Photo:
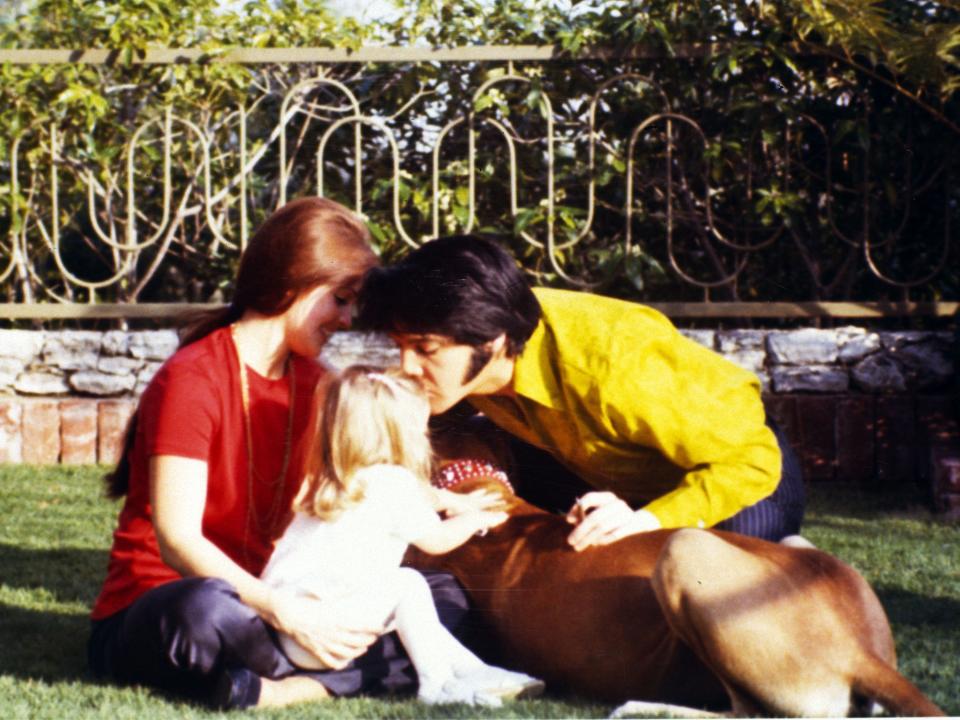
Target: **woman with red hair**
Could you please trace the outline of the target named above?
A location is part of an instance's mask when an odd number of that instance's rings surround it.
[[[101,678],[156,687],[220,707],[276,706],[334,695],[412,687],[413,672],[394,637],[377,638],[381,628],[352,627],[316,599],[276,593],[258,578],[291,515],[290,507],[303,477],[304,450],[298,442],[310,423],[313,392],[326,372],[316,359],[330,335],[348,325],[362,276],[377,263],[363,222],[334,201],[313,197],[292,201],[270,216],[252,238],[241,259],[233,300],[227,308],[204,315],[183,336],[179,350],[164,364],[144,393],[130,428],[122,460],[108,480],[108,495],[125,498],[114,537],[106,580],[93,608],[88,660],[93,673]],[[466,611],[466,598],[449,575],[429,578],[442,620],[454,626]],[[294,637],[330,669],[307,673],[297,670],[277,646],[277,632]]]

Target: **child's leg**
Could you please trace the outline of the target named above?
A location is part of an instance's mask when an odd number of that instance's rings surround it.
[[[485,666],[483,662],[462,644],[441,624],[426,581],[417,571],[407,568],[399,568],[396,577],[399,597],[394,616],[395,628],[417,671],[421,684],[442,683],[460,673]]]
[[[370,628],[381,626],[384,632],[389,631],[387,624],[393,614],[401,595],[401,588],[378,584],[378,586],[348,594],[329,597],[321,597],[320,611],[332,613],[345,627]],[[316,671],[327,671],[327,667],[321,659],[314,655],[291,636],[282,632],[277,632],[278,641],[285,654],[295,666],[303,670]],[[316,594],[306,590],[288,590],[293,593],[316,596]]]
[[[440,623],[425,578],[412,569],[400,568],[397,575],[397,584],[400,589],[400,599],[394,615],[396,630],[416,669],[420,686],[418,695],[421,700],[428,703],[459,702],[499,705],[503,698],[535,695],[543,691],[543,682],[526,675],[487,665],[463,645]]]

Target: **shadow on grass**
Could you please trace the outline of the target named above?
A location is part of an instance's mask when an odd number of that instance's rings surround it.
[[[960,716],[960,697],[957,690],[956,678],[960,675],[960,629],[956,620],[960,615],[960,600],[926,595],[880,585],[875,588],[886,610],[895,634],[899,669],[950,716]]]
[[[106,573],[108,554],[106,550],[63,548],[39,549],[0,544],[0,581],[9,588],[38,591],[38,602],[81,602],[90,606],[98,593]]]
[[[0,603],[0,674],[23,678],[40,679],[49,681],[82,679],[85,675],[86,661],[86,644],[89,632],[89,616],[87,611],[100,587],[106,567],[107,552],[102,550],[74,549],[32,549],[0,544],[0,578],[7,601]],[[55,606],[82,604],[84,609],[63,609]]]
[[[881,585],[874,588],[893,626],[899,628],[912,626],[924,628],[932,632],[943,632],[943,636],[955,635],[960,643],[960,631],[958,631],[958,618],[960,618],[960,600],[952,598],[930,596],[908,591],[901,588],[887,587]]]
[[[0,604],[0,674],[25,679],[51,681],[77,680],[86,678],[86,644],[89,633],[89,618],[86,612],[66,613],[28,609]]]
[[[878,515],[899,514],[909,510],[921,516],[932,517],[932,499],[928,488],[911,485],[871,488],[853,483],[837,481],[831,482],[811,483],[807,485],[807,510],[811,518],[835,515],[857,519],[876,519]]]

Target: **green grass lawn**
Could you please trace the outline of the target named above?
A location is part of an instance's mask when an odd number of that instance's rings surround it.
[[[0,697],[0,718],[206,718],[220,715],[141,689],[98,685],[85,674],[85,644],[88,627],[87,613],[102,579],[117,506],[101,498],[98,468],[32,468],[0,465]],[[898,643],[901,669],[950,715],[960,715],[960,528],[935,521],[924,510],[910,509],[901,498],[893,508],[889,499],[833,485],[814,489],[805,534],[817,544],[858,568],[874,586],[888,611]],[[398,718],[445,717],[550,718],[604,717],[613,707],[548,698],[491,710],[462,707],[430,708],[409,700],[342,700],[271,712],[237,713],[230,717],[286,718]]]

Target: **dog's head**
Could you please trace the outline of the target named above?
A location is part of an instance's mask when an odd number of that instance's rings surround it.
[[[433,429],[431,436],[434,451],[438,460],[438,468],[430,480],[435,486],[460,493],[468,493],[480,490],[500,498],[502,502],[500,509],[512,514],[522,514],[525,509],[535,510],[516,495],[508,476],[508,470],[513,464],[512,456],[503,432],[496,429],[489,423],[477,422],[477,416],[459,420],[449,425]]]
[[[437,487],[459,493],[467,494],[476,491],[482,491],[497,498],[500,502],[493,509],[500,510],[513,514],[519,514],[534,509],[515,494],[514,489],[505,471],[494,463],[478,458],[460,458],[443,462],[431,479],[432,484]]]

